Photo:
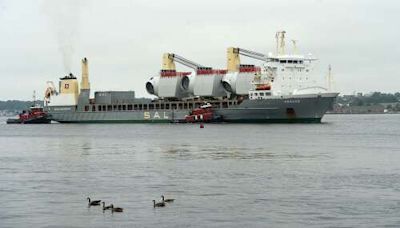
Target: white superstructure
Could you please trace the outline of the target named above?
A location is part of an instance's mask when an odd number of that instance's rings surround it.
[[[274,56],[270,55],[263,65],[262,76],[271,78],[270,84],[271,84],[272,95],[289,95],[299,93],[303,93],[308,90],[315,90],[321,87],[315,88],[314,81],[312,75],[313,66],[316,59],[311,57],[312,56],[305,57],[301,55],[278,55]],[[325,92],[326,90],[324,87],[323,89]]]
[[[249,95],[250,99],[263,99],[263,97],[270,96],[298,95],[323,93],[328,91],[328,89],[315,84],[314,72],[315,61],[318,60],[310,54],[306,56],[295,53],[291,54],[287,54],[285,50],[285,32],[281,31],[276,33],[277,45],[277,53],[275,54],[269,53],[268,56],[264,56],[265,60],[260,75],[255,76],[253,83],[255,85],[252,90],[249,91]],[[297,51],[295,45],[294,52]],[[267,85],[267,89],[262,87]],[[292,44],[296,45],[295,40]]]

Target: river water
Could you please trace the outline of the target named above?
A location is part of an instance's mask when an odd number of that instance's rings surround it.
[[[5,119],[1,119],[0,130],[0,227],[214,227],[400,227],[400,115],[325,115],[322,124],[206,124],[203,130],[196,124],[98,124],[5,125]],[[87,196],[125,208],[123,213],[102,212],[100,207],[87,207]],[[177,200],[163,208],[153,208],[152,199],[160,201],[161,194]]]

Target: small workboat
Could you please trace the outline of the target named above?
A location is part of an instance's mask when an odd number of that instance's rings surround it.
[[[18,114],[17,118],[11,118],[7,119],[7,124],[49,124],[51,121],[48,114],[44,111],[42,107],[38,106],[35,106],[31,107],[27,110],[22,111],[22,113]]]
[[[44,111],[43,107],[40,106],[36,101],[36,91],[33,91],[33,103],[31,107],[27,110],[23,110],[16,118],[11,118],[7,119],[6,123],[9,124],[47,124],[51,123],[51,120],[48,113]]]
[[[185,118],[186,122],[190,123],[201,122],[216,122],[221,121],[221,117],[216,116],[210,103],[208,103],[203,105],[198,108],[193,109],[190,113],[190,114],[185,116]]]

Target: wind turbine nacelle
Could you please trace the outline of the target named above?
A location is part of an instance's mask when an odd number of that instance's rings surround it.
[[[181,84],[181,88],[186,92],[192,95],[194,95],[194,89],[195,83],[197,76],[195,72],[193,72],[189,75],[185,75],[187,76],[182,77]]]
[[[166,98],[179,99],[183,98],[188,97],[188,92],[183,89],[181,83],[182,85],[182,80],[183,76],[181,75],[177,75],[173,76],[158,76],[150,78],[148,82],[146,82],[146,89],[148,93],[157,96],[161,98]]]
[[[237,95],[247,95],[249,91],[253,88],[252,82],[254,78],[255,74],[254,72],[230,72],[223,76],[221,81],[222,85],[226,92]]]
[[[158,96],[158,86],[159,78],[161,77],[156,76],[158,77],[152,77],[147,81],[145,87],[146,85],[146,90],[149,94],[153,95]]]
[[[222,79],[225,75],[226,74],[226,70],[213,70],[212,72],[206,73],[198,74],[196,78],[196,82],[194,86],[194,96],[209,97],[222,97],[227,96],[227,94],[223,87],[221,83]]]

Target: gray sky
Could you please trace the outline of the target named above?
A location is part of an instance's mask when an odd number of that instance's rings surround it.
[[[80,77],[80,59],[85,56],[89,59],[90,75],[92,90],[135,90],[138,96],[148,96],[143,85],[148,78],[159,71],[161,64],[161,57],[164,52],[173,52],[199,63],[217,68],[226,68],[226,47],[235,46],[266,53],[276,50],[274,37],[277,30],[285,30],[289,39],[297,39],[299,52],[311,53],[318,58],[322,79],[327,71],[328,64],[332,64],[335,87],[339,92],[348,94],[354,91],[368,92],[375,91],[393,92],[400,91],[400,81],[399,64],[400,48],[398,42],[400,38],[400,1],[336,0],[306,0],[300,1],[278,0],[203,0],[199,1],[179,0],[157,1],[143,0],[133,1],[89,0],[85,1],[71,0],[0,0],[0,76],[2,80],[0,92],[0,100],[13,99],[31,99],[32,91],[37,90],[38,96],[42,97],[46,81],[51,80],[55,82],[70,69],[76,75]],[[258,63],[248,59],[242,58],[242,63]]]

